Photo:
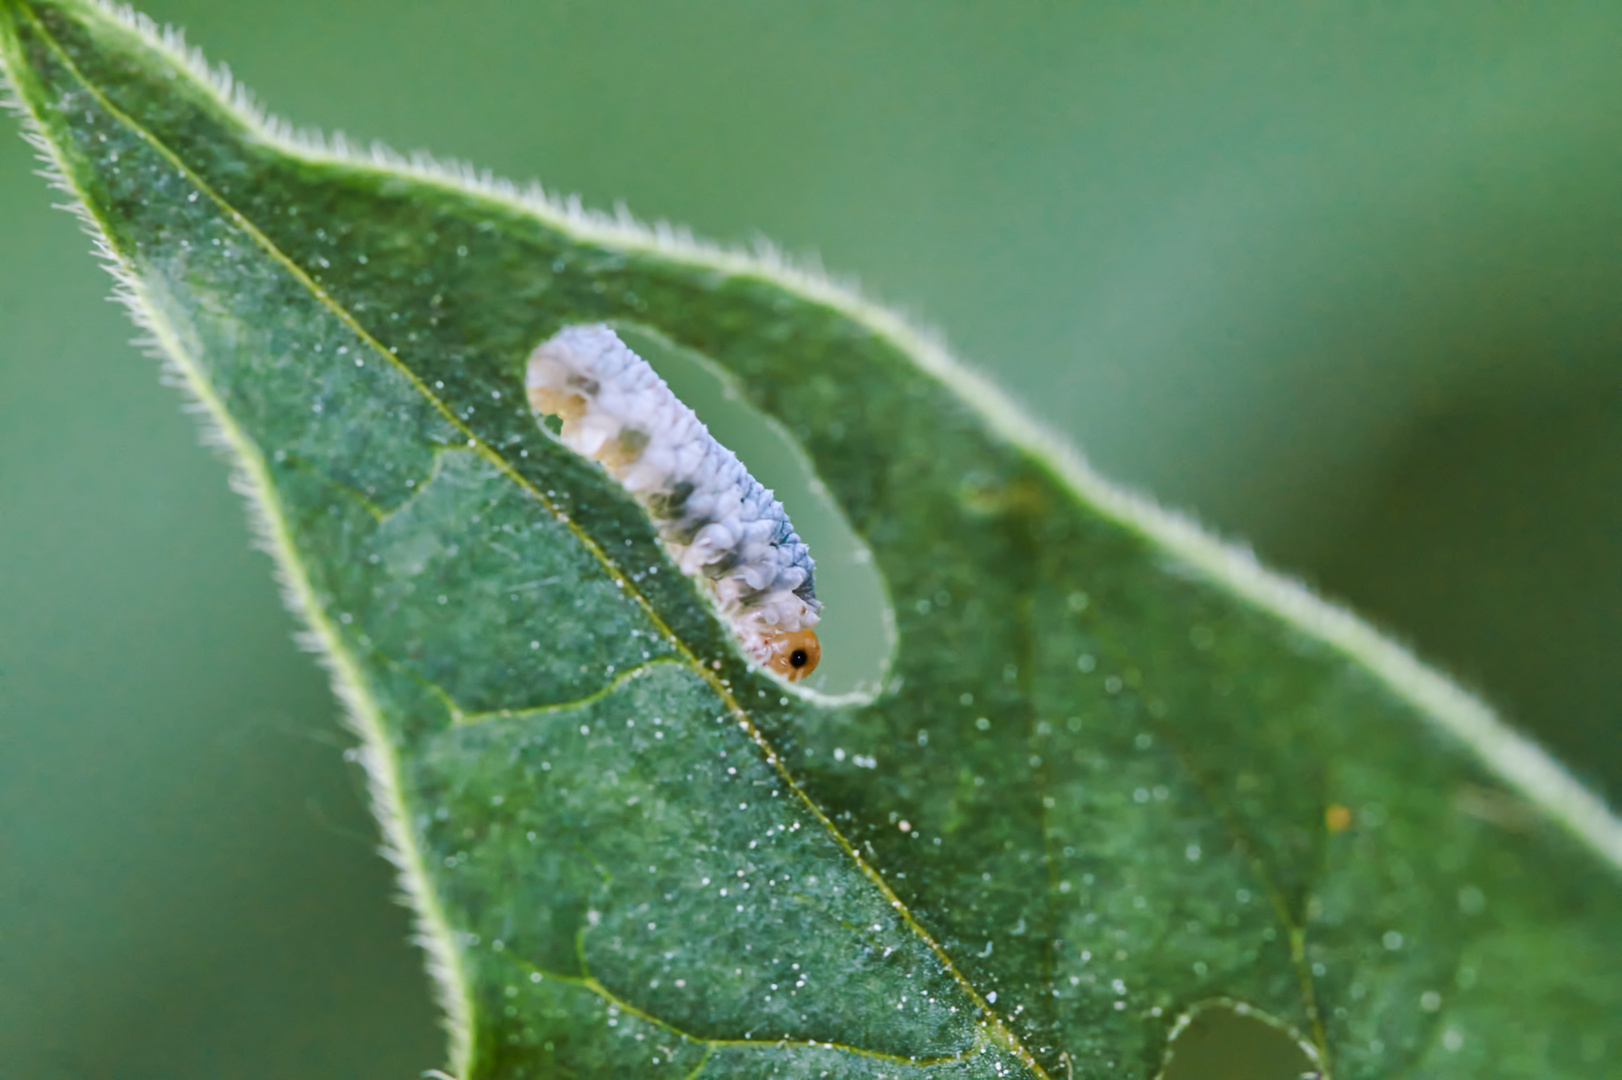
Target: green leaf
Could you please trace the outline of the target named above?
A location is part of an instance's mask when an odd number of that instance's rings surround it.
[[[1187,1021],[1216,1006],[1239,1008],[1292,1035],[1333,1077],[1622,1077],[1622,827],[1606,808],[1473,700],[1344,613],[1099,479],[896,318],[806,274],[583,213],[466,174],[294,140],[144,21],[71,0],[0,0],[0,50],[25,123],[97,237],[132,310],[202,404],[237,461],[268,545],[361,733],[378,812],[443,992],[458,1077],[1149,1077],[1159,1073]],[[602,471],[553,442],[526,409],[521,374],[529,350],[563,325],[603,319],[703,355],[797,443],[876,563],[895,613],[896,647],[877,695],[833,699],[789,687],[747,666],[699,593],[662,554],[647,518]]]

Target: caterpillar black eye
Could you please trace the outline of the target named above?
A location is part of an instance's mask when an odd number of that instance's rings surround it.
[[[794,649],[790,656],[790,663],[795,669],[802,668],[808,663],[809,659],[807,652],[803,649]]]

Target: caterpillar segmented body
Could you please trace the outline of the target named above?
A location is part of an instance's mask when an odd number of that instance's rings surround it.
[[[814,562],[773,493],[755,480],[734,454],[716,441],[693,411],[681,402],[646,361],[629,349],[609,327],[599,324],[566,328],[537,347],[529,358],[525,387],[534,410],[561,418],[561,442],[600,463],[651,513],[665,547],[682,570],[707,585],[748,653],[758,662],[792,681],[812,673],[821,656],[815,629],[821,607],[814,590]]]

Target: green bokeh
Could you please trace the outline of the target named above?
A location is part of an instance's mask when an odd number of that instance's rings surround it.
[[[1622,354],[1622,10],[1612,3],[1110,5],[399,3],[173,1],[146,10],[188,29],[285,117],[458,158],[730,241],[769,235],[915,311],[1113,474],[1255,542],[1262,553],[1364,608],[1486,692],[1609,791],[1622,793],[1621,516]],[[0,1077],[409,1077],[441,1060],[427,989],[341,745],[323,675],[293,647],[265,557],[251,553],[241,505],[131,337],[69,216],[56,213],[21,141],[4,139],[0,160]]]

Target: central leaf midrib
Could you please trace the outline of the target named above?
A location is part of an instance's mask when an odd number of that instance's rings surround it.
[[[797,781],[719,675],[705,667],[659,615],[648,599],[597,543],[537,489],[528,483],[503,456],[471,430],[397,355],[383,345],[252,222],[146,128],[112,102],[102,90],[87,79],[30,5],[25,0],[20,4],[52,52],[102,108],[177,168],[191,183],[242,228],[268,256],[292,275],[298,283],[382,358],[390,364],[495,466],[561,522],[640,606],[681,657],[683,663],[704,680],[738,720],[777,773],[904,922],[934,954],[983,1015],[988,1031],[1041,1080],[1052,1078],[919,921],[875,867],[871,866]],[[110,239],[112,232],[103,226],[103,231]]]

